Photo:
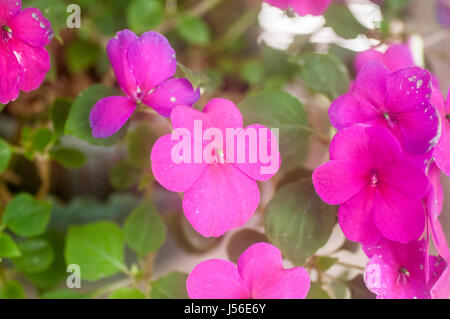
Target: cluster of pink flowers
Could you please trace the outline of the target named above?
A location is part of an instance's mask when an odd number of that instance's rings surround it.
[[[46,75],[50,68],[50,57],[45,47],[51,42],[53,35],[50,22],[46,19],[38,9],[30,8],[21,11],[21,0],[2,0],[0,4],[0,72],[1,76],[0,83],[0,103],[6,104],[17,99],[20,91],[29,92],[38,88],[42,83]]]
[[[441,170],[448,175],[450,162],[448,102],[446,107],[437,83],[428,71],[415,66],[409,49],[403,45],[393,45],[384,53],[372,50],[359,54],[354,62],[358,75],[349,92],[334,101],[329,110],[330,121],[338,131],[330,146],[330,161],[318,167],[313,174],[313,181],[317,192],[324,201],[333,205],[339,204],[338,219],[342,230],[348,239],[361,243],[370,260],[366,268],[365,278],[368,288],[380,298],[426,298],[450,295],[450,278],[448,274],[449,251],[438,217],[442,209],[443,193],[439,178]],[[440,257],[428,256],[429,237],[432,237]]]

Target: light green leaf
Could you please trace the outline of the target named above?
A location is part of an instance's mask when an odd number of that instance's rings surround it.
[[[35,200],[30,194],[23,193],[14,197],[7,205],[2,218],[2,224],[18,235],[25,237],[31,237],[39,235],[43,233],[50,219],[51,205],[49,202]]]
[[[325,204],[318,196],[315,191],[311,179],[306,179],[301,181],[284,186],[277,192],[272,200],[267,206],[265,216],[265,228],[266,234],[272,244],[276,246],[281,250],[285,257],[292,261],[296,266],[300,266],[321,247],[327,242],[336,223],[336,208]]]
[[[90,126],[89,117],[92,108],[100,99],[109,96],[114,96],[119,95],[116,89],[106,87],[100,84],[95,84],[79,94],[70,110],[65,129],[66,134],[75,136],[91,144],[95,145],[110,146],[114,144],[125,135],[126,125],[118,132],[109,138],[101,139],[94,138],[92,135],[92,130]]]
[[[157,211],[156,208],[150,200],[144,200],[140,206],[136,208],[126,220],[124,226],[125,241],[141,258],[146,256],[151,252],[157,251],[161,247],[165,240],[167,230],[163,220]]]
[[[160,1],[154,0],[132,0],[129,4],[126,12],[127,22],[128,26],[136,33],[142,33],[155,28],[161,23],[164,14],[164,10],[163,6]]]
[[[119,190],[128,189],[136,185],[143,173],[140,169],[138,169],[133,165],[126,161],[122,162],[118,162],[113,168],[110,173],[110,183],[114,188]]]
[[[85,163],[87,159],[84,153],[78,150],[70,148],[64,147],[58,147],[52,150],[51,150],[49,154],[51,158],[67,168],[78,168],[82,167]]]
[[[310,289],[306,298],[307,299],[331,299],[331,298],[325,290],[320,287],[317,283],[311,282],[311,284]]]
[[[75,73],[86,70],[96,65],[99,59],[101,52],[100,47],[95,43],[82,40],[76,40],[67,47],[65,56],[66,62],[71,72]]]
[[[327,23],[338,35],[343,37],[347,39],[352,39],[356,37],[360,34],[364,34],[366,30],[364,26],[359,23],[347,6],[339,3],[332,3],[329,7],[324,14]]]
[[[173,272],[165,276],[158,279],[152,283],[151,288],[150,299],[187,299],[189,298],[187,294],[186,287],[187,274],[182,273],[178,272]]]
[[[269,128],[279,128],[279,146],[283,163],[281,169],[285,172],[290,171],[302,165],[302,161],[306,155],[306,150],[308,143],[308,139],[311,129],[308,123],[306,111],[300,101],[286,92],[279,90],[270,90],[249,97],[242,102],[239,107],[242,112],[247,125],[258,123]]]
[[[334,265],[338,260],[338,258],[334,258],[325,256],[319,256],[317,257],[316,258],[316,266],[319,271],[324,272],[326,271]]]
[[[53,134],[52,131],[46,128],[41,127],[36,130],[33,135],[32,144],[33,148],[42,154],[51,142],[53,138]]]
[[[139,290],[135,288],[124,287],[116,290],[109,295],[108,299],[146,299],[145,294]]]
[[[82,279],[89,281],[94,281],[114,275],[126,269],[123,258],[124,256],[124,247],[123,234],[117,225],[111,222],[104,221],[82,226],[74,226],[70,227],[66,240],[65,259],[67,264],[76,264],[80,266]]]
[[[13,281],[9,281],[1,288],[0,293],[0,299],[25,299],[25,294],[24,290],[22,286],[18,281],[12,280]]]
[[[21,257],[12,260],[16,268],[20,271],[27,274],[35,274],[43,271],[49,268],[54,259],[54,254],[53,250],[47,240],[41,239],[28,239],[18,243],[19,248],[21,252]]]
[[[0,233],[0,259],[3,258],[9,258],[20,257],[21,253],[15,242],[14,242],[10,236],[4,233]]]
[[[156,135],[151,129],[147,123],[143,123],[133,130],[128,132],[126,136],[126,145],[128,154],[128,158],[131,164],[132,164],[138,168],[148,167],[150,163],[150,158],[151,150],[158,137]]]
[[[12,153],[11,149],[8,144],[7,142],[0,138],[0,173],[3,173],[8,167],[11,159]]]
[[[350,78],[348,70],[344,63],[334,55],[328,54],[324,54],[308,53],[295,58],[294,59],[300,66],[303,79],[310,89],[325,95],[331,100],[335,99],[346,92],[349,88]]]
[[[210,35],[210,31],[209,26],[201,19],[196,17],[184,16],[179,22],[176,28],[176,31],[181,38],[187,42],[194,45],[204,46],[209,44],[211,36]]]

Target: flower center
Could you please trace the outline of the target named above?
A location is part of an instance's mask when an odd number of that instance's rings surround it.
[[[9,26],[5,25],[2,25],[1,28],[1,38],[2,40],[6,40],[12,38],[12,30]]]
[[[406,283],[410,277],[411,275],[409,271],[405,268],[400,268],[399,271],[399,275],[398,280],[401,282]]]
[[[370,187],[377,187],[379,183],[379,178],[377,173],[376,172],[372,173],[372,174],[370,178]]]
[[[392,115],[387,112],[384,112],[383,115],[389,126],[390,127],[394,127],[397,123],[396,119],[392,117]]]
[[[223,150],[219,148],[216,148],[215,151],[216,159],[216,163],[220,163],[221,164],[225,163],[225,158]]]

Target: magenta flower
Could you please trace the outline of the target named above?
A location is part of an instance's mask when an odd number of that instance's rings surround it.
[[[50,68],[50,57],[45,47],[51,42],[53,35],[50,23],[37,8],[28,8],[21,11],[21,0],[2,0],[0,6],[0,103],[6,104],[14,100],[18,97],[20,91],[29,92],[38,88],[42,83],[46,75]]]
[[[320,15],[324,13],[332,1],[333,0],[263,0],[267,3],[283,10],[286,10],[290,9],[296,11],[300,16],[311,15]]]
[[[383,127],[375,126],[356,125],[339,131],[330,144],[330,161],[318,167],[313,174],[313,182],[317,193],[326,203],[334,205],[341,204],[338,213],[339,224],[348,239],[368,245],[374,244],[383,236],[391,240],[406,243],[419,238],[424,231],[425,223],[425,212],[422,202],[429,189],[429,182],[423,170],[412,164],[405,158],[401,147],[397,140],[390,131]]]
[[[366,63],[373,61],[378,61],[382,63],[390,72],[394,72],[407,67],[411,67],[415,65],[411,51],[407,44],[393,44],[383,53],[375,49],[371,49],[357,54],[354,61],[354,66],[356,71],[359,72]]]
[[[446,262],[441,258],[427,255],[427,242],[424,240],[403,244],[382,239],[376,245],[369,247],[363,247],[370,260],[366,266],[364,277],[365,283],[369,290],[376,294],[378,299],[431,299],[431,289],[443,272],[446,266]],[[426,274],[427,268],[427,262],[429,265],[429,275]]]
[[[450,176],[450,88],[446,104],[440,92],[436,89],[433,93],[433,98],[432,98],[437,109],[441,120],[441,135],[439,140],[434,150],[433,156],[436,163],[439,168],[448,176]]]
[[[450,260],[448,259],[447,258],[445,269],[441,274],[440,276],[433,286],[431,290],[431,295],[433,299],[450,299],[450,273],[449,264]]]
[[[432,150],[437,141],[439,122],[437,113],[430,101],[432,88],[430,75],[428,71],[417,67],[410,67],[391,73],[378,61],[373,61],[366,64],[359,73],[350,91],[337,99],[331,105],[329,111],[330,120],[333,126],[339,130],[358,123],[386,127],[396,136],[414,161],[424,168],[432,155]]]
[[[179,106],[174,109],[170,117],[175,131],[160,138],[155,144],[151,153],[152,170],[157,181],[168,190],[176,192],[184,192],[183,209],[187,218],[194,228],[203,236],[220,236],[232,229],[243,226],[259,206],[260,196],[257,181],[269,180],[278,170],[281,162],[276,139],[270,130],[260,125],[253,125],[243,129],[243,118],[238,108],[230,101],[223,99],[213,99],[205,107],[203,112],[184,106]],[[183,147],[183,155],[173,155],[179,144],[189,144]],[[230,132],[234,132],[241,137],[233,136],[229,139]],[[244,155],[245,160],[236,159]],[[177,141],[180,137],[184,138],[182,142]],[[248,158],[253,156],[253,161]]]
[[[249,247],[239,258],[237,266],[227,260],[215,259],[205,261],[197,265],[188,277],[186,285],[189,297],[193,299],[304,299],[309,291],[310,285],[310,279],[308,273],[304,268],[298,267],[287,269],[283,269],[282,256],[278,248],[268,243],[258,243]]]
[[[90,115],[90,121],[93,136],[97,138],[105,138],[114,134],[127,122],[139,103],[142,103],[152,108],[162,116],[169,117],[173,108],[178,105],[192,106],[200,97],[199,90],[194,90],[189,80],[173,78],[177,69],[176,55],[167,39],[159,33],[153,31],[147,32],[138,38],[134,33],[128,30],[124,30],[117,33],[116,37],[110,40],[107,46],[107,53],[120,86],[127,96],[116,96],[100,99],[94,106]]]

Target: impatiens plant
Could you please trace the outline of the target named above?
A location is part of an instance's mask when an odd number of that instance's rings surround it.
[[[280,251],[275,247],[266,243],[258,243],[251,246],[243,252],[238,261],[237,267],[232,263],[226,260],[215,259],[205,261],[196,266],[187,279],[187,290],[190,298],[197,299],[304,299],[308,292],[310,285],[310,280],[307,272],[304,268],[298,267],[288,269],[284,269],[282,263],[282,257]]]
[[[115,96],[103,98],[96,103],[90,114],[90,124],[92,128],[92,135],[97,138],[105,138],[114,134],[125,124],[136,109],[137,105],[141,103],[151,107],[163,116],[169,117],[174,106],[181,105],[191,106],[200,98],[200,91],[194,89],[188,80],[174,78],[177,66],[175,51],[171,47],[167,39],[158,33],[152,31],[145,33],[138,38],[132,31],[122,30],[108,43],[107,52],[118,81],[119,85],[128,97]]]
[[[39,9],[33,8],[28,8],[21,11],[21,0],[5,0],[0,3],[0,78],[0,103],[5,104],[16,99],[20,91],[29,92],[38,88],[41,84],[50,68],[50,57],[45,47],[52,41],[53,33],[50,22],[44,17]]]
[[[450,116],[448,60],[447,0],[257,0],[132,0],[128,1],[0,0],[0,299],[40,298],[45,299],[241,299],[450,298],[449,203],[446,199],[450,184]],[[199,311],[194,300],[185,302],[190,314]],[[263,301],[258,314],[277,311]],[[233,310],[248,313],[249,299]]]

